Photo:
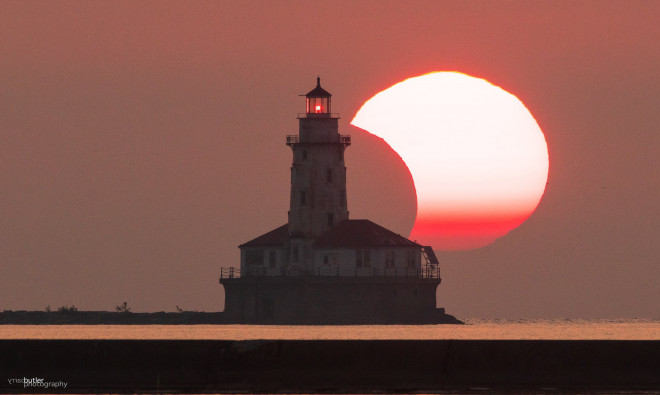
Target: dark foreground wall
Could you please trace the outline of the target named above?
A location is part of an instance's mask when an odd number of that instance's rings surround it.
[[[660,390],[660,341],[465,341],[451,340],[429,341],[211,341],[31,340],[0,340],[0,393],[87,392],[288,392],[311,393],[344,392],[483,392],[485,388],[495,391],[547,391]],[[27,388],[11,379],[38,379],[32,382],[67,382],[67,388]]]

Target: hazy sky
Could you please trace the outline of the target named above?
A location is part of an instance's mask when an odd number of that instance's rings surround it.
[[[296,113],[305,111],[302,95],[314,87],[317,74],[333,97],[333,111],[341,113],[340,132],[354,137],[346,153],[350,218],[368,218],[405,235],[411,230],[416,210],[412,183],[402,162],[382,141],[348,124],[361,105],[374,94],[406,78],[433,71],[454,70],[484,78],[516,95],[527,105],[545,134],[550,154],[549,185],[538,209],[522,226],[490,246],[478,250],[440,254],[443,282],[438,291],[439,305],[460,318],[660,317],[660,110],[660,1],[496,1],[324,2],[290,1],[181,2],[1,1],[0,14],[0,309],[40,309],[72,304],[83,310],[111,310],[125,300],[134,311],[221,310],[224,292],[218,282],[220,266],[239,265],[239,244],[287,222],[290,152],[284,136],[297,133]]]

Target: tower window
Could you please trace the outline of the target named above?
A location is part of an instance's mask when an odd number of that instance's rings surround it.
[[[307,151],[308,150],[304,149],[302,151],[302,158],[303,160],[307,160]]]
[[[328,226],[333,226],[334,224],[334,213],[328,213],[327,216],[327,220]]]
[[[356,252],[356,266],[357,268],[361,268],[363,267],[367,268],[371,267],[371,257],[370,250],[357,249]]]
[[[306,204],[306,192],[304,191],[300,191],[300,206],[305,206]]]
[[[395,266],[395,251],[391,250],[386,252],[385,265],[386,268],[394,268]]]
[[[245,262],[247,266],[252,266],[263,265],[264,261],[264,250],[247,250],[245,254]]]
[[[269,254],[269,267],[271,268],[275,268],[276,266],[276,251],[270,251]]]
[[[294,263],[298,263],[299,259],[299,250],[298,246],[293,246],[292,249],[292,253],[291,262]]]
[[[332,182],[332,169],[327,169],[326,172],[326,180],[328,183]]]
[[[407,267],[412,268],[413,268],[416,266],[415,257],[415,251],[411,251],[408,251],[407,263]]]

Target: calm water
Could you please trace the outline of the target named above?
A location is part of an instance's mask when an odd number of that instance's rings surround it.
[[[660,320],[645,320],[641,319],[621,320],[485,320],[471,319],[466,321],[467,325],[385,325],[327,326],[277,326],[255,325],[0,325],[0,339],[207,339],[230,340],[280,339],[293,340],[340,339],[373,340],[412,339],[416,340],[435,339],[493,339],[507,340],[511,339],[570,340],[660,340]]]

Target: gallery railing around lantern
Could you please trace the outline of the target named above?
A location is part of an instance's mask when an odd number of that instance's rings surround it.
[[[286,135],[286,145],[292,148],[298,144],[340,144],[345,148],[351,145],[351,135],[339,135],[338,141],[309,142],[301,142],[299,135]]]
[[[306,119],[325,118],[338,119],[340,118],[339,113],[298,113],[297,116],[298,119]]]
[[[370,268],[366,267],[362,268],[347,269],[333,268],[319,268],[312,270],[306,270],[300,267],[275,270],[261,266],[249,267],[243,271],[239,268],[232,267],[226,268],[221,268],[221,274],[220,279],[229,279],[245,277],[343,277],[356,277],[363,278],[367,277],[390,278],[411,278],[440,279],[440,273],[439,266],[435,265],[426,265],[419,268]]]

